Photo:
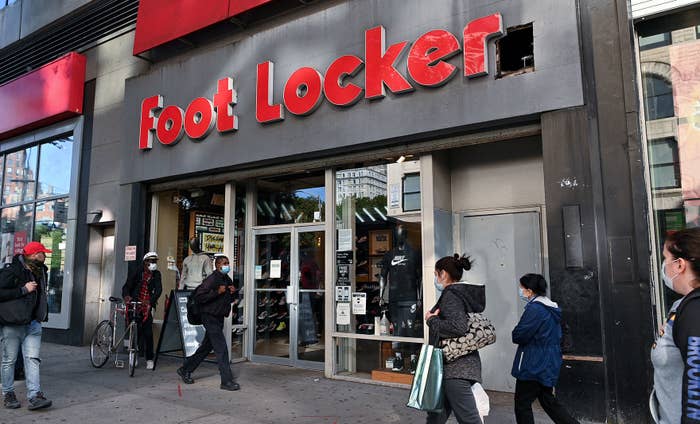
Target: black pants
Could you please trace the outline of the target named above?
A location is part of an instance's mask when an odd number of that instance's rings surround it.
[[[193,372],[201,363],[213,349],[216,355],[220,375],[222,384],[235,381],[230,366],[227,346],[225,337],[223,333],[223,319],[206,314],[202,314],[202,323],[206,331],[202,343],[193,355],[186,359],[182,368],[187,372]]]
[[[138,341],[139,355],[145,355],[146,360],[154,360],[153,323],[153,317],[149,314],[148,318],[144,322],[141,317],[138,318],[137,329]]]
[[[476,404],[471,387],[471,381],[463,379],[445,379],[443,382],[445,395],[443,412],[439,413],[433,413],[429,412],[427,418],[426,424],[444,424],[453,412],[459,424],[481,424],[482,422]]]
[[[532,404],[537,398],[542,407],[555,424],[578,424],[578,421],[570,415],[554,396],[552,387],[547,387],[536,381],[517,380],[514,399],[515,401],[515,412],[517,424],[534,424],[534,419],[532,409]]]

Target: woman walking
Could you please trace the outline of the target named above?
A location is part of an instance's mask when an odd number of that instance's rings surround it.
[[[431,344],[436,345],[439,339],[447,339],[466,335],[469,330],[468,313],[483,312],[485,307],[485,286],[461,282],[463,271],[471,269],[471,260],[456,254],[438,260],[435,266],[435,284],[438,290],[442,289],[442,294],[433,312],[427,312],[425,316],[430,333]],[[444,424],[453,412],[459,424],[482,424],[471,388],[472,384],[481,381],[481,363],[479,353],[476,351],[444,364],[443,371],[444,407],[441,413],[428,412],[427,424]]]
[[[700,227],[675,232],[668,235],[664,244],[663,255],[662,276],[666,286],[683,297],[672,305],[668,318],[651,352],[651,358],[654,369],[654,388],[650,403],[652,414],[656,422],[661,424],[682,423],[700,423],[700,392],[696,389],[700,384]]]
[[[547,283],[543,276],[538,274],[527,274],[520,278],[519,296],[528,303],[519,322],[512,332],[512,340],[518,347],[512,369],[512,376],[516,378],[515,401],[516,423],[521,424],[535,424],[531,405],[537,398],[543,409],[556,424],[578,424],[577,420],[572,417],[554,396],[553,389],[558,379],[562,361],[561,346],[561,311],[556,303],[546,297]]]

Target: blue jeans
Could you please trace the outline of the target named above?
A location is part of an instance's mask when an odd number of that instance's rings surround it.
[[[2,365],[0,371],[2,386],[2,394],[4,395],[10,392],[14,392],[14,381],[15,363],[17,359],[19,349],[21,345],[24,360],[27,395],[28,399],[34,398],[40,390],[40,353],[42,329],[40,321],[33,321],[29,324],[23,325],[10,325],[0,326],[0,341],[2,345]]]

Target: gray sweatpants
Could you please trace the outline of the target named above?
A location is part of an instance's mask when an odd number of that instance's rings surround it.
[[[433,413],[429,412],[427,418],[426,424],[444,424],[453,412],[459,424],[482,424],[481,418],[478,412],[470,381],[463,379],[445,379],[443,382],[445,395],[443,412],[439,413]]]

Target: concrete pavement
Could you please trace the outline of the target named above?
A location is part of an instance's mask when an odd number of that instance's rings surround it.
[[[40,423],[75,423],[79,424],[122,423],[189,423],[198,424],[239,423],[253,424],[284,423],[314,424],[385,423],[420,423],[425,421],[424,414],[404,406],[408,396],[408,390],[325,379],[322,373],[279,366],[246,363],[236,365],[242,390],[238,392],[228,392],[219,389],[219,377],[215,364],[204,363],[192,376],[197,380],[194,385],[181,384],[175,370],[181,363],[177,359],[160,357],[156,372],[146,371],[142,363],[133,378],[129,378],[127,369],[115,369],[111,360],[101,370],[91,367],[88,348],[57,345],[45,343],[42,347],[42,388],[49,399],[53,400],[53,408],[41,411],[28,411],[24,383],[16,382],[16,392],[22,403],[22,409],[0,411],[0,424]],[[512,395],[491,393],[491,414],[487,419],[486,424],[513,423],[512,406]],[[536,413],[537,423],[551,423],[539,409]]]

